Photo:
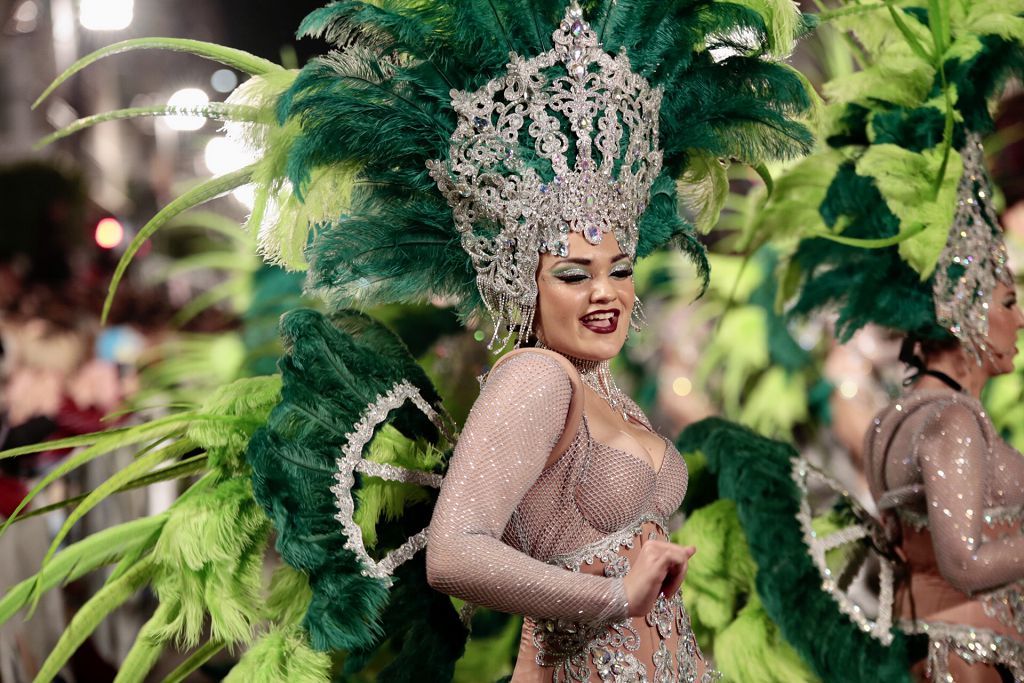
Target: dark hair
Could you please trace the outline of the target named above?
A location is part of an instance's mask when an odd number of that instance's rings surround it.
[[[899,354],[899,360],[909,366],[915,372],[907,379],[907,383],[911,382],[927,369],[926,360],[930,355],[954,350],[960,347],[960,342],[956,338],[950,337],[943,339],[921,339],[913,335],[908,335],[903,340]],[[920,347],[920,354],[917,352]]]

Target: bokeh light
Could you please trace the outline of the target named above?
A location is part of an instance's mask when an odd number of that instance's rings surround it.
[[[81,25],[88,30],[101,31],[114,31],[123,30],[132,24],[134,13],[134,0],[81,0],[79,18]]]
[[[227,69],[218,69],[211,75],[211,87],[216,91],[222,93],[228,93],[234,90],[238,84],[238,78],[234,71]]]
[[[198,88],[184,88],[173,93],[166,103],[170,106],[182,109],[199,109],[209,104],[209,97],[204,91]],[[164,123],[173,130],[182,131],[197,131],[205,125],[206,119],[197,115],[173,115],[163,118]]]
[[[690,394],[693,388],[692,381],[686,377],[680,376],[675,379],[672,384],[672,389],[675,394],[680,397],[684,397]]]
[[[124,236],[124,228],[118,220],[112,217],[105,217],[97,223],[94,236],[96,244],[105,249],[112,249],[121,244]]]
[[[238,142],[228,137],[219,136],[210,139],[205,148],[203,157],[204,163],[211,173],[217,176],[226,174],[238,170],[255,161],[256,157],[253,151],[248,149]]]

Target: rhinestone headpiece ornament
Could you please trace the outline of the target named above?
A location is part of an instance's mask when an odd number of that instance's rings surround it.
[[[504,347],[514,336],[518,346],[530,336],[537,298],[536,273],[540,252],[568,256],[568,234],[578,232],[593,245],[612,232],[624,254],[635,256],[639,220],[646,209],[651,186],[663,167],[657,121],[663,92],[632,71],[624,50],[614,56],[606,53],[576,3],[571,4],[552,37],[554,48],[528,60],[512,52],[506,73],[473,92],[451,91],[452,105],[460,120],[451,139],[449,159],[427,162],[430,174],[453,209],[455,224],[476,271],[477,287],[496,327],[490,346]]]
[[[997,283],[1014,284],[1007,265],[1007,250],[992,201],[991,183],[984,166],[984,151],[979,134],[969,133],[962,153],[963,172],[958,189],[956,212],[946,245],[937,264],[933,286],[933,296],[938,323],[956,337],[980,364],[988,348],[986,342],[989,329],[988,315],[992,293]]]

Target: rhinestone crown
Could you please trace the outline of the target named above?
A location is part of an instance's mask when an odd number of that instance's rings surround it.
[[[535,276],[540,252],[568,256],[568,234],[576,232],[595,245],[612,232],[623,252],[634,257],[638,235],[637,224],[647,205],[650,189],[662,166],[657,120],[663,92],[632,71],[624,50],[614,56],[606,53],[576,3],[572,3],[552,37],[553,49],[528,60],[512,52],[506,73],[472,93],[454,90],[450,94],[459,121],[451,140],[449,159],[427,162],[430,173],[453,210],[455,223],[477,273],[477,286],[495,324],[495,342],[504,326],[503,346],[515,335],[519,344],[530,334],[537,295]]]

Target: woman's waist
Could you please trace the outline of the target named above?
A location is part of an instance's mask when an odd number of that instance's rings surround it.
[[[1021,639],[1024,635],[1024,604],[1022,600],[1024,581],[969,595],[951,584],[936,569],[919,571],[910,571],[897,589],[895,597],[895,612],[898,619],[959,625],[988,629],[1000,635]]]

